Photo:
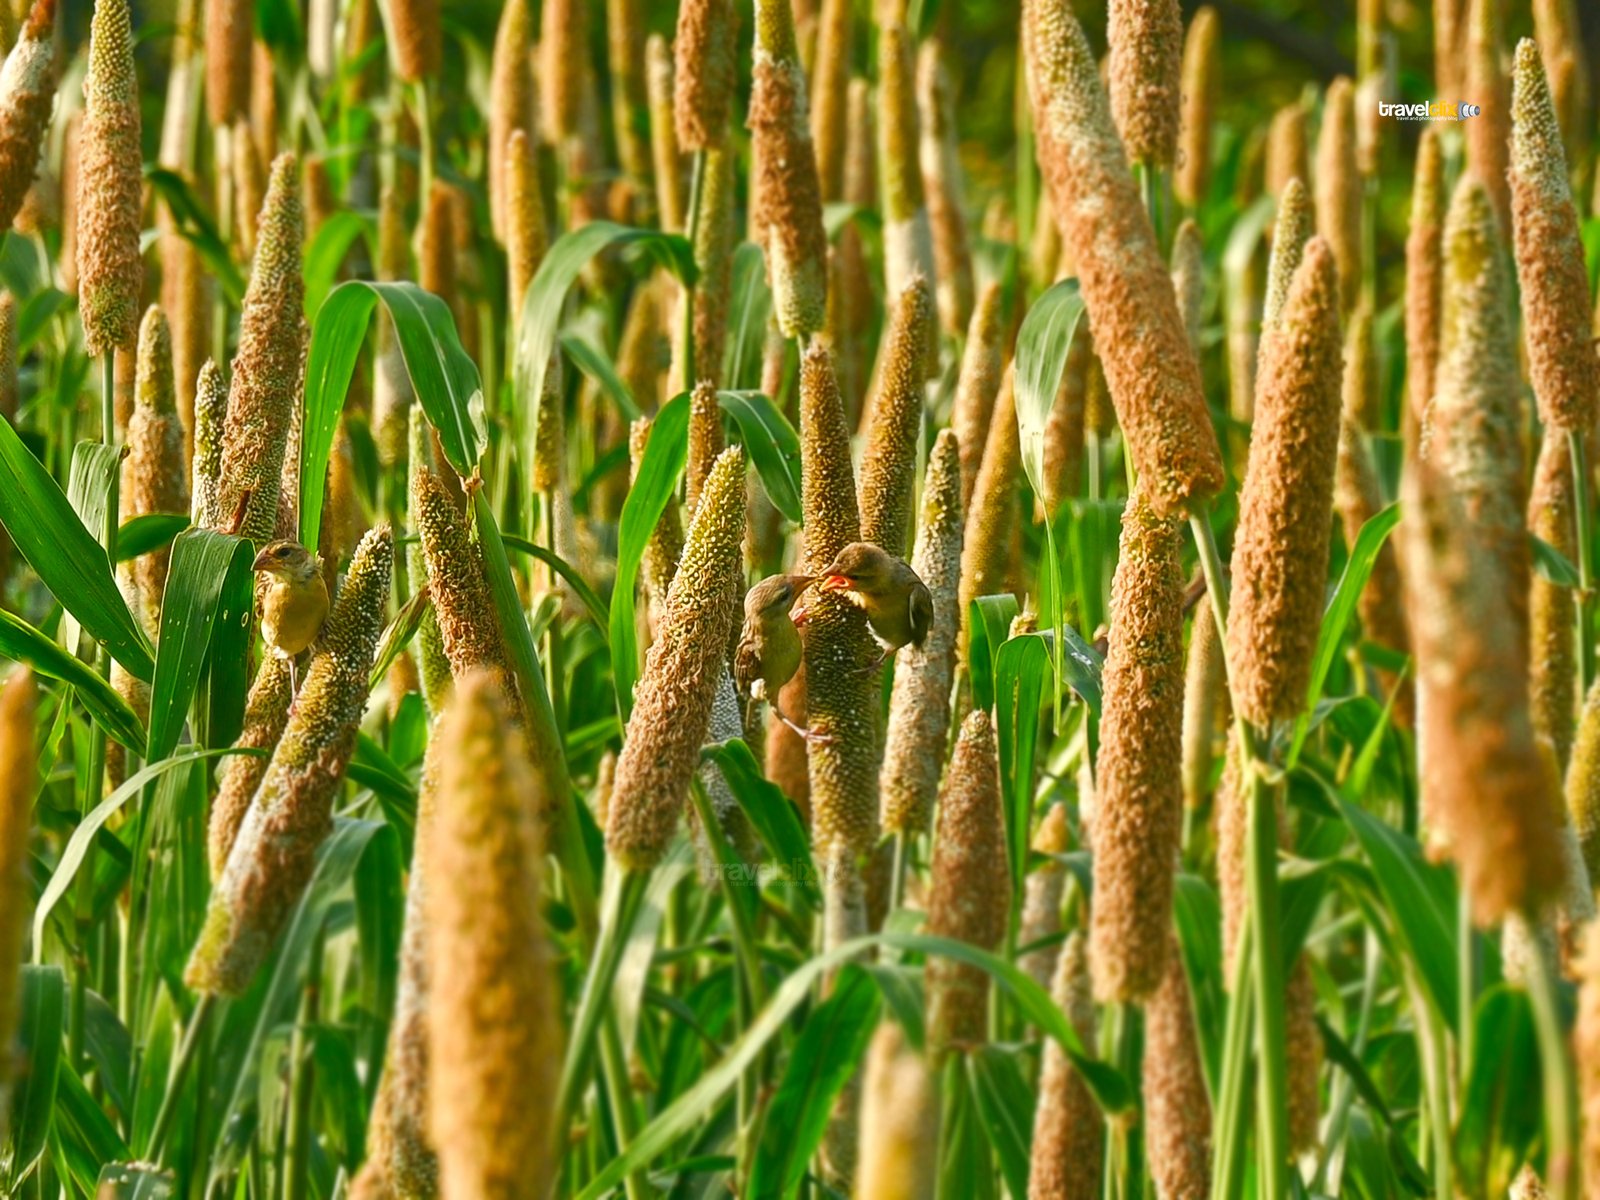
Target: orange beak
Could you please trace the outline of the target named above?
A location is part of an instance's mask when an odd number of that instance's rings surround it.
[[[817,586],[822,590],[836,592],[851,590],[852,582],[848,577],[840,574],[829,574]]]
[[[271,565],[266,550],[262,550],[255,558],[252,564],[252,571],[257,572],[263,571]]]

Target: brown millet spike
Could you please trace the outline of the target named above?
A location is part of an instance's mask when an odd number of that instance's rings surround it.
[[[731,0],[687,0],[679,6],[674,44],[675,64],[675,123],[679,149],[685,153],[722,146],[727,140],[733,91],[737,73],[737,40],[740,8]]]
[[[1223,475],[1219,447],[1205,403],[1198,365],[1188,345],[1168,275],[1126,162],[1088,44],[1066,0],[1026,0],[1023,21],[1040,163],[1052,193],[1052,206],[1077,269],[1113,401],[1149,503],[1159,515],[1197,512],[1222,487]]]
[[[91,25],[88,69],[84,81],[84,115],[79,146],[76,246],[79,301],[85,352],[92,356],[116,350],[134,350],[141,313],[142,156],[140,146],[140,117],[129,0],[97,0]]]
[[[1156,169],[1169,170],[1176,160],[1180,118],[1184,34],[1178,0],[1110,0],[1108,12],[1109,73],[1111,109],[1130,161],[1144,163]]]
[[[1180,148],[1173,189],[1180,202],[1190,208],[1198,208],[1210,187],[1213,124],[1220,90],[1220,22],[1213,7],[1206,5],[1196,11],[1189,24],[1184,47]]]
[[[1146,1155],[1158,1195],[1167,1200],[1205,1200],[1210,1196],[1212,1112],[1199,1052],[1190,989],[1176,934],[1169,934],[1167,965],[1161,983],[1145,1007],[1145,1050],[1142,1061],[1141,1087],[1144,1109]]]
[[[925,362],[923,355],[934,321],[933,300],[927,280],[916,276],[897,298],[887,334],[860,470],[860,507],[862,522],[862,539],[877,544],[896,556],[904,556],[912,530],[913,495],[918,443],[924,418]]]
[[[230,128],[236,118],[247,116],[249,112],[251,84],[251,33],[255,7],[251,0],[205,0],[204,33],[207,118],[212,129]]]
[[[1299,713],[1304,702],[1322,614],[1331,530],[1332,494],[1339,436],[1341,354],[1337,279],[1333,254],[1320,236],[1308,243],[1278,327],[1264,337],[1250,465],[1240,497],[1240,513],[1231,563],[1233,590],[1227,648],[1232,699],[1244,719],[1261,728]]]
[[[1004,362],[1004,341],[1007,331],[1004,319],[1003,294],[998,283],[990,281],[980,292],[968,327],[949,424],[960,440],[963,509],[969,505],[984,455],[991,414],[1001,385]]]
[[[1325,96],[1322,123],[1317,143],[1316,182],[1316,228],[1334,253],[1345,310],[1353,306],[1358,296],[1361,271],[1361,236],[1363,183],[1357,163],[1354,85],[1343,75],[1330,84]]]
[[[1097,1200],[1101,1195],[1101,1169],[1105,1137],[1105,1118],[1091,1093],[1060,1045],[1052,1038],[1044,1047],[1032,1140],[1028,1200]],[[1082,934],[1072,933],[1061,948],[1051,989],[1052,998],[1075,1028],[1082,1044],[1095,1044],[1096,1011],[1090,985],[1087,948]]]
[[[1576,594],[1572,588],[1556,584],[1536,573],[1532,576],[1529,606],[1530,630],[1530,698],[1535,734],[1550,746],[1563,773],[1572,755],[1578,682],[1576,654]],[[1543,434],[1528,506],[1528,530],[1570,559],[1575,558],[1576,546],[1574,482],[1567,435],[1548,425]]]
[[[1162,978],[1182,820],[1182,734],[1185,661],[1183,638],[1181,532],[1174,518],[1158,516],[1136,495],[1124,510],[1119,561],[1113,579],[1094,826],[1094,902],[1091,913],[1091,959],[1096,997],[1104,1002],[1139,1002],[1152,994]]]
[[[53,36],[55,0],[35,0],[26,29],[0,69],[0,228],[9,228],[21,209],[36,176],[42,143],[51,117],[55,92],[54,46]]]
[[[1405,326],[1407,361],[1407,428],[1419,426],[1431,403],[1439,355],[1441,320],[1442,244],[1447,198],[1445,190],[1443,157],[1436,129],[1425,127],[1418,143],[1405,262]]]

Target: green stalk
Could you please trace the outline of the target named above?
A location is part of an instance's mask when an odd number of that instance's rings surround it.
[[[1354,1086],[1349,1076],[1341,1072],[1332,1083],[1324,1151],[1313,1187],[1313,1191],[1337,1194],[1342,1172],[1344,1157],[1343,1145],[1348,1123],[1348,1114],[1355,1097]],[[1355,1030],[1350,1042],[1352,1050],[1359,1054],[1365,1049],[1376,999],[1382,962],[1380,947],[1370,928],[1365,933],[1365,963],[1362,989]]]
[[[426,212],[434,176],[433,133],[431,117],[431,105],[427,78],[419,78],[414,84],[420,155],[419,183],[420,203]]]
[[[315,1135],[311,1127],[311,1105],[315,1080],[315,1070],[308,1030],[318,1017],[324,938],[324,929],[319,927],[313,942],[307,976],[291,1041],[290,1059],[292,1074],[290,1108],[285,1140],[286,1176],[284,1186],[285,1200],[305,1200],[309,1193],[309,1162],[311,1143]]]
[[[1594,661],[1593,598],[1591,583],[1591,558],[1592,554],[1589,503],[1589,483],[1583,434],[1570,430],[1567,436],[1574,484],[1574,507],[1577,568],[1579,579],[1577,611],[1578,630],[1580,694],[1587,695],[1593,676]]]
[[[1252,999],[1249,987],[1251,924],[1246,921],[1239,931],[1234,968],[1231,974],[1222,1059],[1222,1071],[1215,1108],[1212,1182],[1212,1196],[1218,1200],[1228,1200],[1242,1194],[1245,1161],[1251,1040],[1253,1036]]]
[[[1279,915],[1277,868],[1278,825],[1275,786],[1267,780],[1267,765],[1254,757],[1246,764],[1250,779],[1247,845],[1248,894],[1254,935],[1251,958],[1258,1036],[1257,1094],[1258,1098],[1257,1124],[1263,1162],[1261,1195],[1269,1200],[1280,1200],[1288,1195],[1289,1140],[1286,1051],[1285,988]]]
[[[1545,1179],[1547,1193],[1551,1200],[1579,1200],[1577,1160],[1579,1117],[1575,1079],[1566,1031],[1561,1018],[1551,962],[1543,952],[1531,954],[1526,986],[1532,1003],[1542,1068],[1543,1103],[1547,1152]]]
[[[188,1072],[193,1065],[204,1038],[206,1028],[216,1007],[217,999],[215,993],[202,993],[192,1014],[180,1045],[167,1088],[160,1104],[144,1156],[148,1160],[160,1163],[164,1162],[166,1142]]]
[[[1433,1178],[1435,1200],[1452,1200],[1455,1194],[1452,1183],[1452,1163],[1450,1094],[1447,1037],[1443,1022],[1416,981],[1411,978],[1408,969],[1406,985],[1414,1011],[1418,1014],[1417,1033],[1422,1064],[1430,1151],[1429,1167]]]
[[[611,1101],[610,1109],[613,1117],[618,1151],[623,1151],[632,1143],[638,1131],[638,1117],[634,1103],[634,1090],[628,1075],[625,1057],[613,1014],[608,1014],[601,1027],[601,1048],[602,1070]],[[630,1173],[625,1179],[625,1190],[628,1200],[643,1200],[652,1195],[644,1172],[639,1170]]]

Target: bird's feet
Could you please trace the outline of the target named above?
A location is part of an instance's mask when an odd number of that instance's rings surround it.
[[[836,740],[834,735],[813,730],[801,725],[790,718],[774,706],[772,711],[787,727],[811,744],[823,745],[831,743]]]
[[[894,650],[886,650],[867,664],[857,669],[855,673],[863,675],[874,673],[884,666],[894,655]]]

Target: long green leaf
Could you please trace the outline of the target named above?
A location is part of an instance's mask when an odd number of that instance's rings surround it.
[[[463,349],[447,302],[409,282],[348,281],[333,288],[315,317],[307,362],[300,467],[300,536],[303,544],[316,546],[322,511],[325,473],[341,413],[373,309],[381,302],[389,314],[414,392],[439,436],[440,444],[449,463],[463,477],[471,475],[488,444],[482,385],[476,366]]]
[[[225,243],[207,214],[206,207],[196,199],[184,178],[176,172],[165,168],[146,168],[145,178],[162,197],[176,221],[179,234],[195,246],[210,271],[221,282],[226,298],[236,306],[244,295],[245,283]]]
[[[703,747],[702,754],[718,766],[737,800],[769,851],[773,861],[801,886],[801,893],[814,904],[820,903],[808,835],[793,804],[780,788],[765,777],[748,745],[740,738]]]
[[[1024,471],[1036,495],[1045,495],[1044,465],[1046,425],[1057,396],[1069,351],[1079,322],[1086,309],[1076,278],[1058,281],[1031,305],[1018,331],[1015,352],[1014,389],[1016,416]]]
[[[1507,1195],[1510,1183],[1534,1145],[1541,1127],[1540,1104],[1528,1102],[1540,1094],[1540,1063],[1531,1003],[1525,991],[1502,984],[1489,988],[1478,1000],[1474,1014],[1477,1048],[1465,1086],[1455,1137],[1456,1159],[1465,1178],[1464,1195],[1497,1197]]]
[[[64,973],[57,965],[23,967],[21,983],[20,1044],[27,1068],[20,1073],[13,1101],[14,1120],[10,1132],[10,1158],[13,1178],[21,1178],[42,1153],[54,1111],[58,1071],[67,1003]],[[0,1130],[6,1123],[0,1113]]]
[[[686,462],[689,396],[684,392],[663,406],[652,425],[636,478],[625,499],[619,524],[617,566],[609,618],[614,687],[619,714],[624,726],[631,711],[633,687],[638,672],[634,593],[639,567],[658,522],[675,493]]]
[[[718,395],[720,406],[736,421],[743,442],[773,504],[788,520],[800,525],[803,519],[800,500],[800,447],[798,435],[770,398],[758,392],[738,391],[720,391]]]
[[[30,664],[40,674],[72,685],[92,717],[118,742],[136,752],[142,752],[146,741],[145,730],[131,707],[98,673],[41,632],[9,612],[0,609],[0,655]]]
[[[355,242],[364,235],[370,236],[375,231],[372,219],[362,213],[347,210],[338,212],[327,218],[306,247],[303,274],[305,282],[304,311],[308,319],[316,314],[333,286],[337,276]]]
[[[7,422],[0,422],[0,521],[47,589],[95,640],[105,645],[113,657],[134,677],[149,682],[155,667],[147,640],[133,618],[117,586],[104,548],[88,531],[61,490]]]
[[[132,518],[121,525],[116,542],[116,555],[119,562],[127,561],[166,546],[190,525],[189,514],[152,513]]]
[[[1027,865],[1033,795],[1033,780],[1042,700],[1052,671],[1045,639],[1035,633],[1007,640],[995,655],[995,706],[1003,808],[1006,823],[1014,902],[1020,898]]]

